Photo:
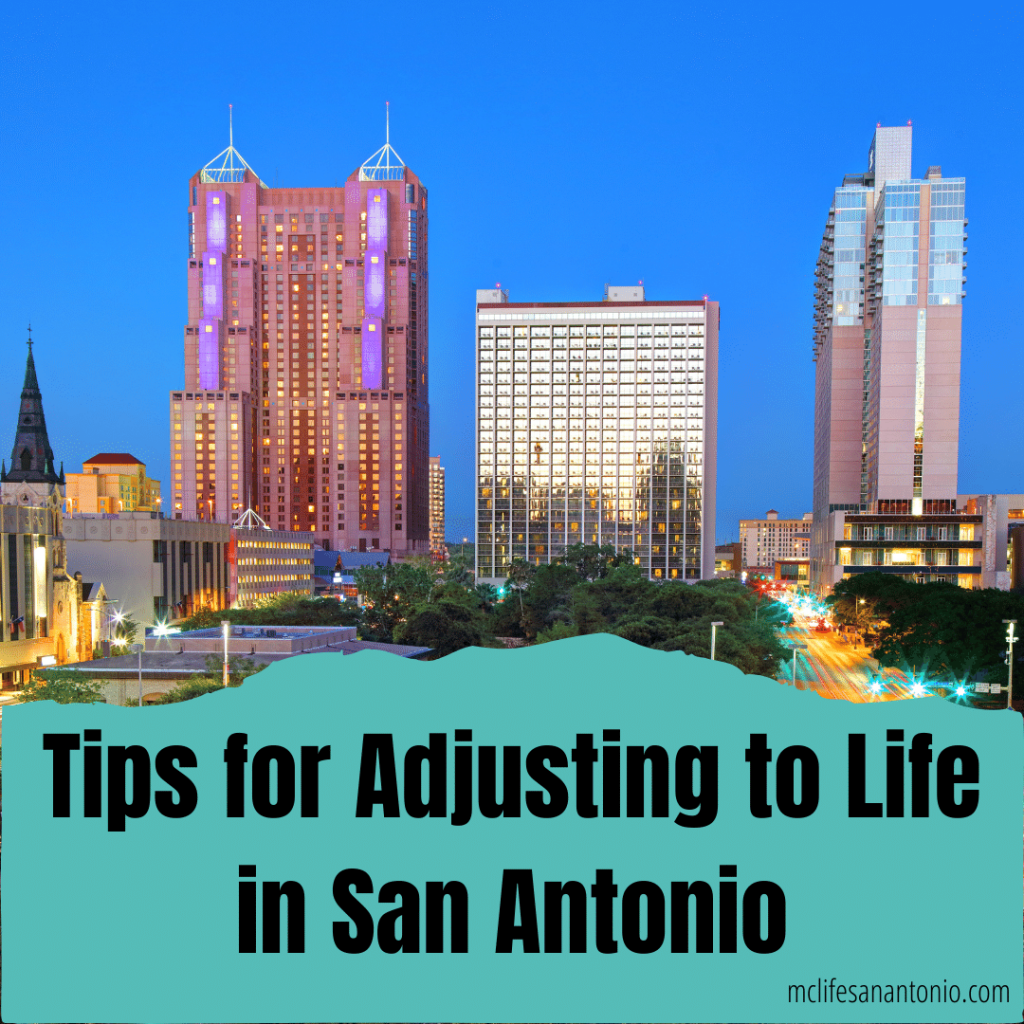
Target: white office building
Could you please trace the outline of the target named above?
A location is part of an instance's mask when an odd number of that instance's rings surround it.
[[[502,582],[513,557],[541,565],[560,556],[567,547],[580,543],[628,548],[651,579],[695,581],[714,577],[718,335],[719,304],[711,301],[645,301],[643,286],[606,287],[604,302],[510,303],[504,290],[478,290],[476,310],[477,366],[477,580]]]

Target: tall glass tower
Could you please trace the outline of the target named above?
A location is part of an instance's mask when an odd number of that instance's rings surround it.
[[[861,571],[891,572],[918,580],[943,579],[971,586],[975,572],[973,527],[956,512],[961,325],[967,224],[964,214],[964,178],[942,178],[941,168],[932,165],[921,180],[911,174],[912,127],[902,127],[877,127],[869,152],[867,172],[846,176],[833,195],[815,273],[814,359],[816,363],[815,446],[811,580],[817,592],[827,592],[842,576]]]

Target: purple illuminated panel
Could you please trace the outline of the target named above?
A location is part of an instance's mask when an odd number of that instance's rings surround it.
[[[367,193],[367,225],[366,229],[367,237],[367,250],[386,250],[388,245],[387,238],[388,234],[387,189],[369,189]]]
[[[199,323],[198,363],[199,369],[200,388],[204,390],[216,390],[219,386],[219,321],[215,318],[203,318]]]
[[[227,194],[223,191],[206,192],[206,249],[222,253],[226,251],[227,243]]]
[[[386,293],[387,261],[386,254],[383,250],[373,251],[368,250],[365,254],[364,271],[365,310],[367,316],[384,319],[386,315]]]
[[[382,370],[382,322],[378,317],[363,317],[361,330],[362,334],[362,388],[377,389],[381,388]]]
[[[223,253],[218,251],[214,252],[206,251],[202,253],[204,266],[203,281],[203,313],[206,318],[219,318],[223,316]]]

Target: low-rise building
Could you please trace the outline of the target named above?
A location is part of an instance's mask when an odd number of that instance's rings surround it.
[[[248,607],[260,599],[284,592],[312,593],[312,534],[270,530],[264,527],[165,518],[154,512],[128,512],[111,515],[82,514],[64,520],[70,563],[89,578],[101,579],[117,606],[118,612],[145,626],[168,624],[205,609],[215,611],[235,606]]]
[[[160,511],[160,481],[147,477],[145,464],[129,453],[99,453],[84,463],[82,473],[66,473],[66,507],[69,514],[86,513],[117,513],[123,511]]]
[[[738,576],[741,570],[742,560],[742,545],[738,542],[717,545],[715,551],[715,578],[732,578]]]
[[[220,627],[145,638],[143,652],[125,654],[67,666],[99,684],[106,703],[124,705],[138,702],[140,691],[144,703],[153,701],[196,674],[209,674],[212,661],[222,665],[225,651],[224,633]],[[230,625],[227,641],[229,670],[232,663],[240,658],[260,668],[303,654],[348,655],[374,650],[412,659],[422,659],[431,652],[430,648],[358,640],[355,627],[327,626],[292,626],[266,627]],[[325,663],[323,667],[329,670],[332,665]]]
[[[307,532],[273,530],[250,508],[231,529],[231,540],[228,552],[228,560],[231,568],[229,582],[231,607],[251,608],[261,601],[283,593],[293,593],[313,596],[314,590],[314,534]]]

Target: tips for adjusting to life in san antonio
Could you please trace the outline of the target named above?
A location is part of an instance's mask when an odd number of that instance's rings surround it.
[[[354,769],[354,817],[448,818],[452,826],[466,826],[477,809],[485,819],[521,819],[525,814],[549,820],[570,812],[581,818],[665,818],[684,828],[707,828],[719,814],[719,747],[685,744],[673,753],[658,745],[620,745],[620,729],[603,730],[600,748],[593,733],[577,733],[570,752],[556,745],[501,747],[501,785],[496,745],[474,745],[471,729],[455,729],[452,751],[446,733],[429,733],[428,743],[409,747],[401,760],[402,782],[392,733],[365,733]],[[739,934],[750,951],[772,954],[785,943],[786,899],[781,886],[766,880],[751,881],[739,897],[736,864],[722,864],[716,894],[706,881],[672,881],[666,889],[651,881],[634,881],[623,889],[619,910],[621,943],[632,952],[649,954],[668,941],[673,952],[736,952]],[[83,783],[82,818],[103,818],[105,799],[108,832],[123,832],[128,821],[154,810],[167,819],[185,818],[195,811],[200,793],[188,770],[199,767],[196,752],[184,745],[165,746],[152,756],[144,746],[104,745],[98,728],[82,732],[43,734],[43,749],[52,752],[53,818],[72,817],[71,774],[80,767]],[[905,747],[903,730],[889,729],[883,759],[877,741],[870,755],[866,733],[848,735],[848,818],[900,818],[906,814],[905,776],[909,774],[909,816],[929,818],[933,804],[947,818],[967,818],[979,807],[979,757],[971,746],[949,745],[933,756],[931,733],[917,733]],[[334,946],[343,953],[361,953],[375,944],[384,951],[419,951],[421,906],[425,951],[443,951],[446,918],[450,952],[468,950],[468,891],[462,881],[426,881],[421,888],[409,881],[388,881],[377,892],[369,872],[348,866],[333,879],[332,900],[347,918],[333,925]],[[517,942],[526,950],[561,952],[563,897],[568,904],[569,951],[586,951],[592,905],[594,946],[603,953],[619,951],[612,924],[619,888],[610,869],[595,870],[590,888],[578,881],[544,881],[539,901],[531,870],[521,867],[502,870],[494,950],[508,953]],[[320,817],[321,770],[331,759],[331,746],[301,746],[297,757],[286,746],[266,745],[249,754],[247,734],[233,733],[224,746],[226,818],[244,818],[250,809],[262,818]],[[743,756],[748,766],[750,817],[808,818],[819,806],[819,759],[810,747],[795,744],[773,753],[766,734],[751,734]],[[264,881],[258,891],[255,864],[238,866],[238,952],[256,952],[258,916],[262,916],[262,951],[280,952],[282,903],[286,906],[287,951],[305,951],[305,892],[299,881]],[[868,760],[884,760],[884,799],[867,799]],[[385,909],[376,917],[365,905],[373,892]],[[345,798],[330,800],[331,808],[353,806]],[[452,773],[453,805],[449,813],[448,772]],[[524,789],[522,768],[535,787]]]

